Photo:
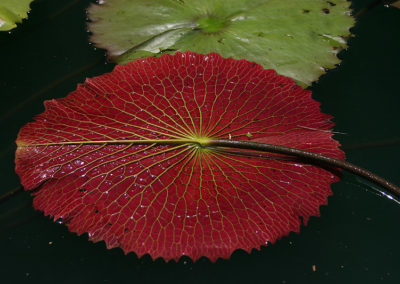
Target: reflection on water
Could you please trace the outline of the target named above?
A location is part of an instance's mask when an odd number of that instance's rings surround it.
[[[352,184],[368,192],[381,197],[386,198],[400,205],[400,198],[399,198],[388,193],[384,191],[378,187],[371,183],[358,177],[355,177],[357,184]]]

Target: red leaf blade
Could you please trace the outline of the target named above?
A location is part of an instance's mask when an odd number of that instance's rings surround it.
[[[319,216],[319,206],[326,203],[330,193],[330,184],[338,179],[336,175],[324,169],[303,163],[281,155],[257,156],[201,147],[192,142],[202,138],[248,140],[299,148],[338,158],[344,158],[343,152],[338,149],[338,143],[332,139],[330,116],[321,113],[317,102],[313,101],[309,92],[295,85],[293,81],[245,60],[224,59],[216,54],[203,55],[188,52],[135,61],[123,66],[117,66],[113,72],[88,80],[65,98],[46,102],[46,111],[21,129],[17,140],[16,169],[25,188],[29,190],[40,187],[35,193],[34,207],[57,219],[62,218],[68,225],[70,230],[81,234],[87,231],[92,241],[104,240],[109,248],[120,246],[126,253],[133,251],[140,256],[147,253],[154,258],[177,259],[185,254],[195,260],[204,255],[214,261],[219,257],[228,258],[234,250],[241,248],[247,251],[278,239],[292,231],[299,231],[301,216],[306,224],[309,216]],[[182,141],[177,145],[160,145],[157,141]]]

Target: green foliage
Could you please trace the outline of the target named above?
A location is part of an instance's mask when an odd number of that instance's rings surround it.
[[[325,68],[332,68],[341,61],[335,55],[346,46],[346,39],[349,35],[349,29],[355,21],[350,15],[349,2],[345,0],[299,0],[295,1],[269,0],[257,0],[253,1],[239,0],[224,1],[198,0],[182,0],[178,1],[162,0],[136,0],[132,1],[116,0],[108,0],[105,4],[93,5],[89,8],[89,16],[93,22],[88,25],[93,35],[91,39],[98,47],[107,49],[111,59],[118,63],[125,63],[131,60],[152,55],[157,56],[162,54],[188,50],[201,53],[217,52],[224,57],[242,58],[259,63],[265,68],[275,69],[279,73],[293,78],[304,86],[309,85],[325,72]]]
[[[0,0],[0,31],[5,31],[10,30],[16,27],[16,23],[21,23],[23,19],[27,17],[30,9],[30,3],[34,0]]]

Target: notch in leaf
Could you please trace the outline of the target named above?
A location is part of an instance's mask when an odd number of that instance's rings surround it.
[[[28,13],[30,9],[30,5],[33,0],[2,0],[0,4],[0,31],[7,31],[15,28],[17,23],[21,23],[24,18],[28,17]]]
[[[92,241],[104,240],[108,248],[121,247],[126,253],[149,254],[153,258],[178,259],[185,254],[195,260],[204,255],[214,262],[219,257],[227,259],[236,248],[248,251],[273,242],[292,231],[298,232],[302,221],[306,224],[310,216],[319,216],[319,205],[327,204],[327,198],[331,193],[330,184],[339,179],[335,172],[288,155],[255,151],[260,149],[240,150],[242,144],[265,145],[260,142],[301,149],[344,160],[344,154],[332,138],[330,116],[320,112],[319,103],[311,99],[311,92],[296,85],[293,80],[244,60],[225,59],[214,53],[206,55],[186,52],[141,59],[117,67],[110,73],[88,80],[65,98],[45,102],[46,110],[21,129],[17,140],[16,169],[26,190],[34,190],[34,207],[57,220],[62,218],[71,231],[81,234],[87,232]]]

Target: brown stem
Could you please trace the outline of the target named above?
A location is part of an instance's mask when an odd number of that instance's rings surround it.
[[[365,7],[358,12],[354,15],[355,18],[359,18],[361,16],[365,13],[371,10],[380,4],[389,5],[397,1],[398,0],[375,0],[375,1],[371,3],[371,4],[366,7]]]
[[[327,166],[340,168],[362,177],[372,182],[385,188],[395,196],[400,198],[400,188],[381,177],[367,170],[346,161],[303,150],[283,146],[261,143],[244,141],[226,140],[220,139],[222,140],[209,140],[206,146],[226,147],[244,149],[261,151],[266,152],[283,154],[298,157],[308,161]]]
[[[373,148],[398,145],[400,144],[400,138],[391,138],[393,139],[381,140],[363,143],[359,143],[351,145],[343,146],[341,148],[343,151],[356,150],[367,148]],[[0,156],[1,158],[1,154]]]
[[[23,192],[23,188],[24,187],[20,186],[18,187],[17,187],[10,191],[0,196],[0,204],[5,201],[7,200],[18,193]]]
[[[228,140],[220,139],[211,139],[200,142],[183,140],[175,139],[177,140],[167,140],[164,142],[161,140],[155,142],[151,139],[151,144],[170,145],[179,145],[192,143],[196,143],[203,147],[224,147],[242,149],[253,150],[287,155],[299,158],[307,162],[319,165],[320,166],[325,166],[342,169],[351,172],[387,189],[392,194],[399,198],[400,198],[400,188],[381,177],[371,172],[346,161],[326,156],[316,153],[304,150],[277,145],[245,141]],[[19,192],[22,191],[22,185],[0,197],[0,203]],[[141,143],[150,142],[145,140]],[[132,140],[128,143],[132,144]],[[119,143],[123,143],[120,140]]]
[[[62,83],[67,80],[105,61],[101,58],[88,64],[80,68],[73,72],[68,74],[61,78],[53,82],[45,87],[39,91],[35,93],[34,93],[4,113],[0,115],[0,122],[2,122],[6,120],[11,116],[16,114],[19,112],[25,107],[30,104],[36,99]]]

